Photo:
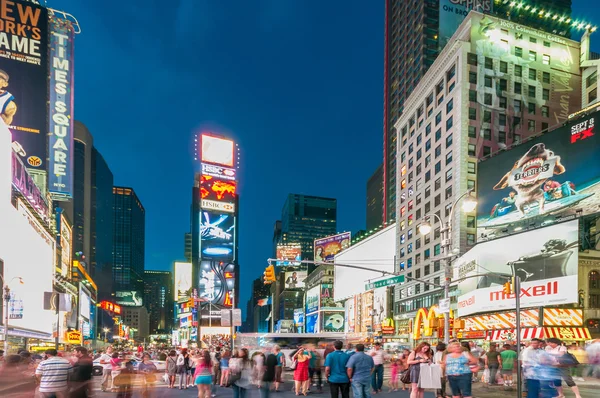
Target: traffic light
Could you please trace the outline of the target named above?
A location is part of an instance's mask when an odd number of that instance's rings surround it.
[[[275,274],[275,270],[273,265],[269,265],[265,270],[264,275],[264,282],[265,284],[269,284],[275,282],[276,280]]]
[[[512,283],[509,281],[503,285],[503,294],[507,295],[511,295],[512,293]]]

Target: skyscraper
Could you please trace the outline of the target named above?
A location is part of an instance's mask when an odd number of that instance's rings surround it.
[[[113,259],[113,290],[118,304],[128,306],[141,306],[143,302],[143,282],[145,255],[145,210],[133,188],[113,186],[114,214]]]
[[[383,220],[382,216],[383,212],[383,165],[380,165],[367,182],[366,189],[366,227],[367,231],[373,230],[383,224]]]
[[[297,243],[301,244],[302,250],[302,258],[313,260],[314,256],[313,249],[314,240],[320,238],[335,234],[337,231],[337,199],[297,194],[289,194],[283,207],[282,211],[280,243]]]
[[[386,0],[384,67],[384,142],[383,177],[383,219],[385,223],[397,219],[395,208],[396,194],[396,171],[397,133],[394,127],[405,107],[405,102],[456,30],[464,18],[464,12],[468,12],[469,8],[462,6],[455,0],[428,0],[424,1],[404,0]],[[537,0],[530,5],[524,2],[477,0],[470,7],[485,13],[495,14],[503,18],[552,33],[569,37],[570,31],[567,21],[571,13],[571,0]]]
[[[169,333],[173,326],[174,320],[173,312],[174,308],[173,300],[174,296],[172,291],[173,287],[173,279],[171,271],[166,271],[144,270],[144,304],[149,314],[149,330],[151,334],[165,333]]]

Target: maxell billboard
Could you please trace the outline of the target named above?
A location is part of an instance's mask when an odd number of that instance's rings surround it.
[[[462,317],[469,314],[514,309],[515,303],[515,294],[507,295],[503,292],[503,284],[516,274],[521,278],[521,308],[578,303],[578,244],[579,240],[578,219],[551,226],[537,229],[478,244],[452,264],[455,272],[454,279],[469,277],[458,284],[460,295],[458,299],[458,315]]]
[[[46,142],[48,112],[47,108],[48,70],[48,12],[46,8],[27,1],[15,0],[0,0],[0,116],[12,132],[13,147],[27,167],[46,171],[47,146]]]
[[[596,212],[600,196],[600,163],[597,157],[597,150],[600,146],[596,125],[600,112],[596,112],[574,120],[557,129],[533,139],[480,163],[478,167],[478,200],[477,235],[490,238],[501,232],[518,231],[526,227],[547,225],[555,220],[557,215],[567,215],[579,212],[584,214]]]
[[[73,66],[74,62],[73,45],[74,34],[71,22],[53,16],[50,21],[50,91],[49,150],[48,189],[56,199],[72,197],[73,173],[73,88]]]

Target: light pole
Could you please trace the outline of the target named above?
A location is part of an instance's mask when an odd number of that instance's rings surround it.
[[[16,279],[18,279],[20,284],[24,284],[22,277],[13,277],[9,283],[5,283],[4,279],[2,275],[0,275],[0,279],[2,280],[3,285],[4,299],[5,304],[4,313],[4,351],[5,355],[8,355],[8,329],[9,311],[10,295],[10,291],[9,284],[13,282]]]
[[[106,344],[107,340],[107,334],[109,330],[110,329],[105,327],[103,330],[105,334],[105,338],[104,341]]]
[[[433,213],[424,216],[424,221],[419,227],[419,233],[422,235],[430,234],[432,227],[431,223],[426,220],[434,216],[440,224],[441,242],[441,252],[443,256],[445,276],[444,289],[444,300],[449,300],[450,276],[452,256],[452,238],[451,236],[454,210],[461,199],[465,198],[462,205],[463,211],[468,213],[474,210],[477,205],[477,201],[469,195],[473,192],[473,189],[469,189],[455,200],[451,208],[448,219],[444,222],[437,214]],[[444,341],[447,345],[449,341],[449,312],[444,312]]]

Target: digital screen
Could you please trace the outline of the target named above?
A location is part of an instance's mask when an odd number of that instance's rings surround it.
[[[205,211],[200,211],[200,234],[201,242],[200,246],[202,259],[203,258],[233,259],[235,254],[234,252],[235,232],[235,219],[234,215],[228,214],[221,214]]]
[[[234,167],[234,142],[230,140],[203,134],[201,135],[201,161],[230,167]]]
[[[236,181],[236,169],[232,168],[228,168],[220,166],[209,164],[203,163],[201,167],[203,175],[211,176],[220,179],[225,180]]]
[[[128,290],[129,291],[116,291],[115,294],[116,299],[116,303],[123,306],[143,306],[143,296],[141,292]]]
[[[319,307],[319,300],[320,288],[319,286],[315,286],[307,291],[306,304],[306,313],[309,314],[318,311]]]
[[[235,265],[233,264],[220,261],[201,261],[200,266],[199,279],[198,283],[199,289],[199,297],[202,301],[227,307],[231,307],[233,302],[233,291],[235,287]]]
[[[303,283],[307,276],[307,271],[286,271],[285,274],[285,289],[289,289],[304,288],[305,284]]]
[[[90,298],[88,294],[84,289],[80,288],[79,295],[79,315],[86,319],[86,320],[90,320],[90,314],[91,302]]]
[[[318,312],[313,314],[305,316],[306,322],[306,333],[317,333],[318,331],[318,317],[319,313]]]
[[[231,203],[235,203],[235,198],[237,183],[234,181],[229,181],[206,175],[200,175],[200,199],[214,201]]]
[[[175,302],[185,302],[191,298],[192,290],[192,263],[175,262],[174,266],[175,270]]]
[[[297,266],[301,264],[302,254],[301,244],[278,244],[276,250],[277,259],[276,264],[278,266]]]

